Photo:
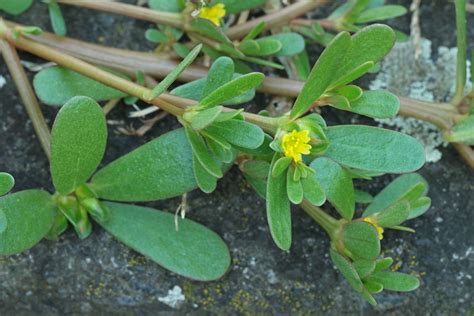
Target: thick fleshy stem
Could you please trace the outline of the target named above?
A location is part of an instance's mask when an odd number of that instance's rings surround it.
[[[339,231],[341,227],[341,222],[336,219],[325,212],[320,208],[313,205],[306,200],[302,200],[304,201],[299,206],[312,218],[327,232],[331,239],[331,240],[335,240]]]

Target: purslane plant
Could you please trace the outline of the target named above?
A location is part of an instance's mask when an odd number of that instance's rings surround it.
[[[16,37],[4,23],[0,24],[0,37],[14,46],[44,58],[85,76],[72,79],[70,89],[55,89],[55,85],[43,83],[57,82],[62,88],[70,79],[71,72],[59,83],[64,69],[55,69],[56,80],[40,72],[35,79],[35,87],[42,100],[58,95],[72,97],[59,111],[52,132],[51,175],[57,192],[53,196],[43,191],[34,190],[10,194],[0,199],[6,229],[0,233],[1,254],[21,252],[45,237],[56,238],[70,223],[81,238],[90,233],[89,216],[121,241],[174,272],[199,280],[212,280],[223,275],[230,262],[228,250],[217,236],[195,223],[187,222],[176,232],[172,216],[134,206],[103,201],[133,202],[158,200],[178,196],[197,187],[211,193],[232,162],[237,161],[247,180],[267,201],[267,216],[271,234],[277,246],[284,250],[291,249],[291,222],[290,203],[300,205],[329,235],[331,242],[331,258],[354,289],[374,305],[372,294],[387,290],[409,291],[418,287],[418,280],[412,276],[387,271],[393,260],[380,257],[380,243],[384,229],[412,230],[400,225],[405,221],[423,214],[430,205],[425,181],[416,174],[403,175],[383,190],[364,210],[361,217],[354,218],[357,203],[364,194],[354,192],[353,179],[367,179],[387,173],[406,173],[415,171],[424,164],[424,150],[413,138],[390,130],[358,125],[327,126],[323,117],[316,113],[310,113],[313,108],[324,105],[376,117],[393,117],[399,109],[398,99],[386,91],[365,91],[350,83],[363,75],[389,52],[395,41],[395,34],[389,27],[380,25],[369,26],[352,36],[344,32],[335,37],[317,61],[291,111],[279,117],[269,117],[223,107],[223,103],[229,103],[259,86],[265,77],[259,73],[236,75],[234,62],[227,57],[217,58],[205,80],[184,85],[174,96],[164,93],[180,71],[197,56],[199,45],[184,60],[176,72],[172,72],[155,89],[150,90],[112,73],[93,66],[28,39],[28,29],[16,28]],[[106,135],[104,115],[93,99],[104,86],[162,108],[177,117],[183,128],[170,132],[118,159],[94,174],[104,152]],[[91,88],[83,93],[89,97],[75,97],[74,84],[81,80],[88,80]],[[333,205],[341,219],[336,219],[319,208],[326,201]],[[36,231],[28,231],[28,220],[41,223]],[[29,208],[34,202],[43,207],[33,216]],[[184,91],[193,96],[190,100],[179,96]],[[25,213],[24,220],[18,219],[15,214]],[[168,234],[158,234],[157,225]],[[181,249],[177,258],[171,252]],[[194,265],[197,255],[200,265]]]

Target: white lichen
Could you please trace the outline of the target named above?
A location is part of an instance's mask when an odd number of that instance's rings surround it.
[[[171,307],[172,308],[177,308],[185,301],[185,297],[183,293],[182,294],[182,290],[179,286],[175,285],[173,289],[169,290],[167,295],[163,297],[158,297],[158,300],[163,303]]]
[[[397,43],[392,51],[384,60],[381,65],[381,69],[376,78],[370,85],[370,90],[386,89],[396,94],[426,101],[441,102],[447,101],[453,96],[455,89],[456,63],[457,48],[439,47],[436,60],[432,58],[431,41],[422,38],[421,45],[421,53],[418,59],[415,59],[415,47],[412,42]],[[392,119],[377,120],[380,124],[394,127],[400,131],[417,138],[425,147],[427,162],[435,162],[441,159],[441,153],[438,148],[446,145],[439,130],[432,124],[412,118],[397,117]],[[471,89],[469,77],[466,92]]]
[[[6,82],[7,82],[5,78],[5,76],[4,78],[1,74],[0,77],[0,89],[4,87],[2,86],[5,86]]]

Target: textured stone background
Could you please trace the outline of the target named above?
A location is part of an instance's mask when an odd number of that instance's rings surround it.
[[[150,314],[162,313],[243,314],[265,313],[272,314],[330,314],[457,315],[474,313],[474,305],[472,301],[474,266],[473,244],[474,174],[464,165],[451,147],[442,149],[443,158],[439,163],[426,165],[420,172],[431,184],[430,195],[434,204],[426,215],[409,223],[418,233],[387,232],[383,244],[384,254],[393,256],[402,271],[415,271],[422,279],[420,290],[407,294],[386,292],[376,297],[380,305],[373,309],[352,291],[339,273],[334,270],[327,254],[329,244],[324,232],[298,209],[294,209],[294,245],[290,253],[282,253],[272,243],[265,220],[263,201],[247,187],[235,167],[219,184],[218,190],[209,196],[199,192],[189,193],[190,217],[217,231],[228,244],[233,258],[233,268],[221,281],[209,283],[192,282],[168,272],[114,240],[98,227],[88,240],[81,241],[69,231],[57,242],[44,241],[30,251],[10,257],[0,257],[0,315],[35,314],[51,315],[85,313]],[[17,180],[16,190],[39,187],[52,189],[48,174],[48,166],[5,65],[0,63],[0,73],[8,82],[0,91],[0,170],[11,172]],[[150,25],[132,19],[65,6],[64,13],[68,22],[69,36],[123,48],[146,50],[153,48],[143,39],[143,32]],[[433,52],[440,45],[451,47],[455,45],[453,6],[445,1],[423,1],[421,23],[423,35],[433,41]],[[168,130],[179,126],[173,118],[167,118],[143,139],[118,134],[110,127],[109,144],[104,164]],[[29,12],[16,20],[49,28],[46,7],[38,2]],[[175,310],[159,301],[175,286],[180,286],[186,300]],[[360,182],[361,187],[375,194],[394,177],[385,175],[369,185]],[[331,123],[349,122],[354,116],[329,110],[324,113]],[[173,211],[179,205],[179,198],[150,204],[158,208]],[[122,108],[114,111],[111,119],[124,120],[124,125],[137,122],[125,121],[126,111]],[[409,18],[405,17],[391,23],[408,32]],[[262,108],[268,100],[260,96],[249,108],[255,110]],[[56,113],[55,109],[43,108],[50,122]],[[24,60],[37,61],[33,56],[22,54]],[[322,16],[323,11],[317,11],[314,16]],[[400,1],[408,6],[410,1]]]

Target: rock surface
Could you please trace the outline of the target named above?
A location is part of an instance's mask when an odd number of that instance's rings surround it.
[[[441,315],[464,315],[474,311],[473,298],[474,253],[473,248],[474,173],[464,165],[451,147],[441,149],[443,157],[439,163],[427,165],[419,172],[428,179],[433,206],[426,215],[409,223],[418,233],[387,232],[383,245],[385,254],[393,257],[402,272],[414,271],[422,278],[420,289],[409,294],[388,292],[377,296],[379,306],[372,308],[353,292],[332,265],[328,256],[329,244],[324,232],[299,209],[293,209],[294,245],[289,253],[283,253],[274,246],[268,231],[264,213],[264,202],[248,188],[236,167],[221,181],[217,191],[210,196],[196,191],[189,194],[189,217],[202,223],[219,233],[229,245],[233,259],[232,269],[222,280],[210,283],[193,282],[168,272],[116,241],[97,226],[90,238],[81,241],[71,232],[64,234],[58,242],[44,241],[30,251],[10,257],[0,257],[0,315],[35,314],[59,315],[68,314],[154,314],[161,312],[216,314],[319,314],[340,315],[344,314]],[[47,163],[5,65],[0,63],[0,74],[7,82],[0,90],[0,170],[11,172],[17,180],[16,190],[39,187],[52,190]],[[65,7],[64,12],[69,25],[69,36],[117,47],[146,50],[153,48],[143,40],[143,32],[149,25],[132,19],[75,8]],[[430,1],[422,6],[422,31],[424,36],[431,39],[434,46],[455,46],[453,6],[446,1]],[[116,126],[110,126],[109,143],[104,164],[178,125],[174,119],[166,118],[146,137],[136,138],[116,133]],[[49,28],[46,7],[38,2],[29,12],[16,20]],[[375,194],[394,177],[384,176],[370,184],[360,183],[361,187]],[[326,116],[335,123],[349,122],[353,116],[327,110]],[[179,203],[179,198],[148,205],[174,212]],[[119,120],[123,126],[139,123],[126,120],[126,110],[122,108],[114,111],[111,119]],[[407,32],[409,17],[393,22]],[[57,110],[43,107],[50,123]],[[29,55],[21,54],[23,60],[38,61]],[[259,108],[253,103],[252,110]],[[402,1],[406,6],[411,1]]]

